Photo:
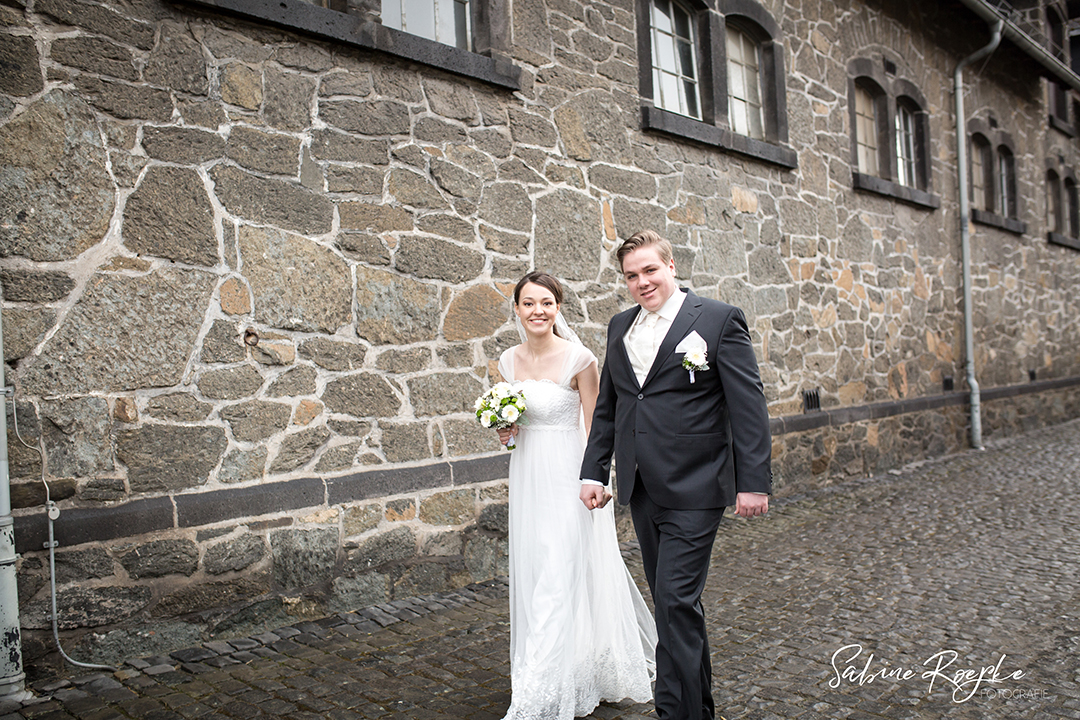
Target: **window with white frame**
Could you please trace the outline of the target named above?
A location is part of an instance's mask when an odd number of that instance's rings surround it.
[[[1069,237],[1075,239],[1080,238],[1080,197],[1078,199],[1077,184],[1073,178],[1066,177],[1064,184],[1064,196],[1066,204],[1066,211],[1065,215],[1067,220],[1066,232]]]
[[[1051,170],[1047,174],[1046,192],[1047,196],[1046,205],[1046,220],[1049,233],[1061,233],[1062,226],[1061,209],[1061,186],[1059,177],[1055,171]]]
[[[382,22],[386,26],[444,44],[467,50],[471,47],[469,27],[469,7],[468,0],[382,0]]]
[[[898,103],[895,118],[895,142],[897,166],[897,182],[902,185],[912,187],[917,185],[916,165],[917,161],[916,150],[916,135],[915,114],[909,106],[903,103]]]
[[[1050,243],[1080,251],[1080,189],[1074,169],[1064,165],[1064,156],[1060,151],[1046,159],[1046,215],[1047,239]]]
[[[855,131],[857,150],[857,166],[860,172],[874,176],[880,176],[878,128],[877,110],[874,96],[869,88],[863,85],[856,84],[855,96],[856,114]]]
[[[675,0],[653,0],[651,4],[650,21],[652,40],[652,57],[654,104],[660,108],[696,119],[701,119],[701,106],[699,95],[693,14],[688,8]]]
[[[993,211],[994,186],[992,176],[993,168],[992,153],[989,141],[980,134],[976,134],[972,136],[971,165],[971,189],[970,198],[974,207],[989,212]]]
[[[512,90],[520,90],[521,68],[514,63],[507,28],[510,21],[510,0],[303,0],[297,3],[278,0],[173,0],[184,4],[205,7],[215,12],[226,11],[252,21],[293,28],[318,39],[363,52],[373,51]]]
[[[764,138],[764,123],[762,103],[761,76],[761,55],[759,46],[749,35],[734,27],[728,26],[726,40],[728,71],[729,120],[732,132],[758,139]]]
[[[997,152],[997,197],[999,201],[998,207],[1001,215],[1010,218],[1017,218],[1017,207],[1016,184],[1014,155],[1008,146],[999,144]]]
[[[850,154],[852,169],[852,184],[855,189],[886,195],[921,207],[940,208],[940,198],[931,192],[929,120],[924,108],[928,106],[919,89],[912,83],[898,76],[898,63],[882,57],[853,59],[848,63],[849,87]]]
[[[783,47],[780,27],[759,0],[637,0],[638,57],[651,59],[639,65],[639,87],[642,100],[642,127],[791,168],[798,167],[798,155],[786,145],[788,138]]]

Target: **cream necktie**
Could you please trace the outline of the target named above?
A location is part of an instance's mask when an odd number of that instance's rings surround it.
[[[634,357],[632,364],[640,386],[643,383],[655,359],[658,347],[656,340],[656,327],[660,316],[654,312],[647,312],[645,318],[635,329],[630,339]]]

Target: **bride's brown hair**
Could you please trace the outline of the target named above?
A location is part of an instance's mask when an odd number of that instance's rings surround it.
[[[527,274],[518,281],[513,293],[513,301],[515,305],[519,305],[520,293],[525,285],[531,283],[543,287],[551,292],[557,304],[561,306],[563,302],[564,294],[561,282],[554,276],[548,273],[538,271],[534,271]],[[561,337],[556,328],[554,334]]]

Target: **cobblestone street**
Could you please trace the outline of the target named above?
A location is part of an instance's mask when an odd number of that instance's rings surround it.
[[[725,720],[768,718],[1023,719],[1080,718],[1080,460],[1080,420],[990,444],[985,452],[970,452],[780,501],[763,520],[725,520],[718,538],[705,600],[713,651],[717,710]],[[400,602],[295,626],[245,640],[210,643],[165,657],[132,660],[114,675],[73,673],[32,687],[37,697],[23,706],[0,700],[0,719],[219,718],[390,718],[499,720],[509,703],[507,585],[496,580],[455,593]],[[651,705],[602,705],[592,717],[630,720],[651,714]],[[628,553],[632,572],[642,578],[636,553]]]

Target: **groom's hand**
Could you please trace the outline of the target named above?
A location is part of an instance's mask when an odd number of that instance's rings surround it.
[[[604,486],[586,483],[582,483],[579,497],[587,509],[591,510],[599,508],[603,508],[612,497]]]
[[[768,511],[768,495],[753,493],[742,492],[737,494],[735,510],[735,515],[748,518],[766,514]]]

